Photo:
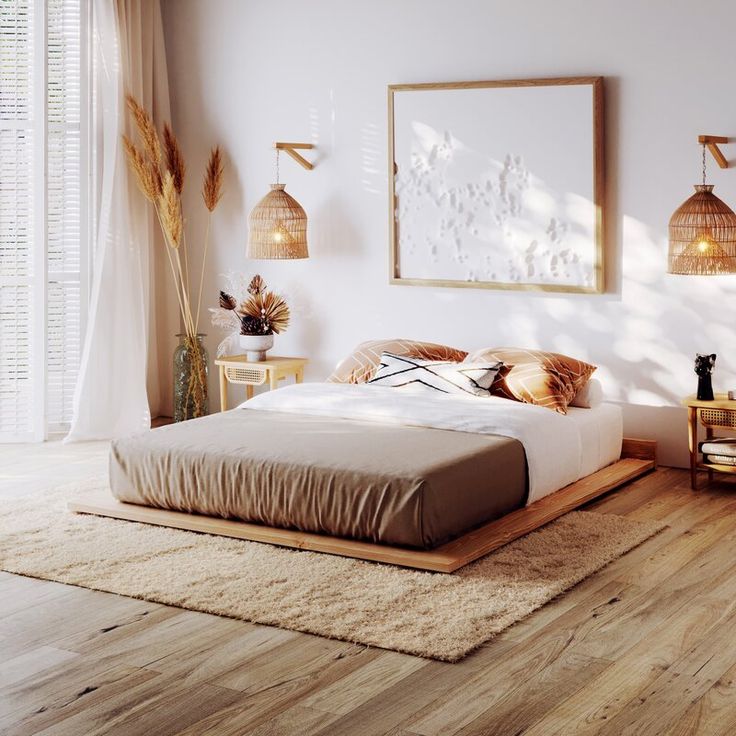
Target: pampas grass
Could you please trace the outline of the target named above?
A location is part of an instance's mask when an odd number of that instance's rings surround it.
[[[165,122],[163,130],[164,146],[166,157],[167,167],[173,178],[176,191],[180,196],[183,188],[186,170],[184,159],[176,137],[173,132],[169,124]]]
[[[127,157],[132,170],[134,171],[137,184],[140,190],[150,202],[155,202],[161,191],[159,185],[160,177],[157,177],[143,154],[127,136],[123,135],[123,141]]]
[[[183,230],[182,212],[180,206],[179,199],[179,195],[177,191],[174,177],[171,172],[167,171],[164,176],[163,186],[158,205],[161,218],[162,227],[169,244],[173,248],[178,249],[181,243]]]
[[[216,146],[211,150],[204,177],[202,194],[205,205],[210,213],[215,209],[222,195],[223,168],[219,146]]]
[[[202,194],[207,212],[207,218],[202,253],[199,288],[196,311],[192,310],[189,274],[189,258],[184,223],[182,196],[186,174],[185,160],[177,139],[170,125],[166,123],[163,128],[163,145],[151,116],[133,95],[127,95],[126,102],[141,144],[123,135],[123,145],[129,165],[139,188],[148,201],[152,203],[162,231],[185,332],[186,343],[194,358],[187,402],[193,397],[196,417],[206,413],[206,367],[197,335],[208,248],[211,216],[223,195],[223,163],[219,147],[212,148],[204,174]]]
[[[150,161],[154,163],[159,170],[162,162],[162,154],[160,140],[154,124],[151,117],[148,113],[132,95],[128,94],[126,100],[128,108],[131,113],[144,145],[144,149]]]
[[[221,152],[218,145],[211,150],[205,171],[203,181],[202,197],[208,211],[205,235],[202,269],[200,275],[199,291],[197,305],[197,325],[199,318],[203,288],[204,266],[208,250],[211,216],[222,196],[223,188],[223,168]]]

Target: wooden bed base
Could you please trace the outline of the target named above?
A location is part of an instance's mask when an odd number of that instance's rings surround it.
[[[618,487],[656,468],[656,441],[623,439],[622,459],[533,503],[486,524],[432,550],[418,550],[291,530],[275,528],[262,525],[119,502],[106,493],[87,500],[69,502],[68,507],[71,511],[248,540],[437,572],[450,573],[601,495]]]

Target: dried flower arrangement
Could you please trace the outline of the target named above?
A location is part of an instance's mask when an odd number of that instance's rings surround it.
[[[269,290],[260,275],[255,275],[248,283],[246,288],[244,284],[239,288],[238,279],[234,275],[229,278],[229,289],[243,292],[236,297],[225,291],[220,291],[218,308],[210,309],[213,324],[219,328],[238,330],[235,334],[255,336],[279,334],[286,330],[289,323],[290,311],[286,301],[283,297]],[[218,356],[233,352],[234,342],[231,335],[222,342],[218,349]]]
[[[222,196],[223,174],[222,156],[218,146],[211,150],[203,179],[202,197],[207,211],[207,217],[196,306],[193,311],[188,251],[184,228],[182,196],[186,172],[185,162],[178,141],[169,125],[165,124],[163,130],[163,145],[150,115],[133,96],[127,95],[127,105],[135,124],[141,143],[140,147],[127,136],[122,137],[129,165],[135,175],[139,189],[154,208],[162,231],[185,332],[185,345],[192,357],[192,369],[189,374],[185,400],[187,418],[201,416],[207,413],[207,368],[202,345],[197,338],[205,267],[207,258],[211,217]]]
[[[238,306],[237,301],[234,297],[224,291],[220,291],[219,305],[222,309],[234,311],[239,318],[241,327],[240,334],[245,335],[266,335],[279,334],[285,331],[288,326],[290,313],[286,301],[279,295],[267,290],[266,284],[260,275],[254,275],[248,287],[248,295]]]

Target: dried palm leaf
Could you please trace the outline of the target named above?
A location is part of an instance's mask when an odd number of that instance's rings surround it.
[[[282,297],[272,292],[266,292],[262,298],[262,316],[268,323],[272,331],[277,334],[285,331],[289,323],[290,313],[288,305]]]
[[[229,294],[221,290],[219,296],[219,305],[222,309],[229,310],[233,310],[237,307],[237,302],[235,298]]]
[[[266,283],[260,275],[256,274],[251,280],[247,289],[248,293],[252,295],[261,294],[265,291],[266,287]]]
[[[250,296],[241,302],[238,310],[241,315],[251,317],[258,320],[261,316],[262,301],[257,293],[256,295]]]

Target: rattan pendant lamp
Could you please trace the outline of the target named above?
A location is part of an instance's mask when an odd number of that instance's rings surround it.
[[[706,146],[723,169],[729,165],[718,146],[719,143],[728,143],[728,138],[717,136],[699,136],[699,143],[703,145],[702,184],[695,185],[695,193],[676,210],[669,221],[669,247],[668,272],[673,274],[692,275],[707,275],[736,273],[736,213],[713,193],[713,185],[706,184]]]
[[[306,169],[311,170],[314,165],[301,156],[296,149],[312,149],[314,145],[303,143],[286,143],[278,142],[273,145],[276,150],[276,182],[271,185],[271,191],[256,204],[248,217],[249,231],[247,249],[247,257],[255,259],[301,259],[308,258],[307,231],[307,215],[301,205],[285,191],[285,185],[279,182],[279,153],[283,150]]]

